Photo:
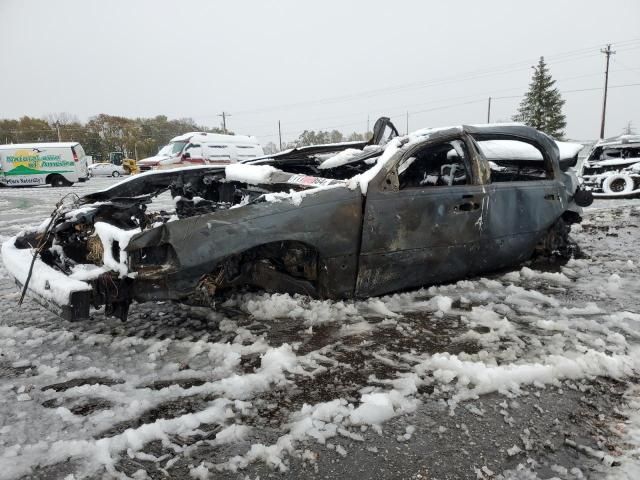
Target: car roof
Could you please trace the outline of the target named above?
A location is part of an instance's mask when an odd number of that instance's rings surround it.
[[[67,148],[79,145],[79,142],[50,142],[46,143],[30,143],[10,144],[0,145],[0,149],[13,149],[44,148]]]
[[[242,135],[232,135],[202,132],[187,132],[187,133],[177,136],[171,139],[170,142],[184,141],[215,142],[234,144],[243,143],[260,145],[257,137]]]

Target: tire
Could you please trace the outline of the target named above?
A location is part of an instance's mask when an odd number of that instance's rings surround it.
[[[634,190],[634,183],[633,179],[629,175],[623,174],[615,174],[606,178],[603,183],[602,188],[604,193],[609,194],[620,194],[629,193]]]
[[[53,187],[58,188],[68,186],[69,184],[62,176],[58,175],[53,175],[49,180],[50,185]]]
[[[119,178],[121,174],[117,171],[113,171],[112,173],[112,177],[117,178],[118,176]]]

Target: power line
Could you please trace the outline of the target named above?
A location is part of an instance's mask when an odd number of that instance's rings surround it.
[[[482,103],[487,101],[486,97],[473,100],[445,105],[416,111],[408,111],[409,115],[413,115],[441,110],[444,110],[460,106]],[[565,90],[559,92],[563,94],[600,90],[602,87],[591,87],[593,88],[588,88]],[[347,126],[356,125],[361,122],[351,122],[344,124],[320,127],[319,130],[327,130],[336,129]],[[611,89],[640,86],[640,83],[630,83],[632,84],[611,85],[607,88]],[[512,96],[492,97],[492,100],[523,98],[523,95],[514,95]],[[295,131],[282,132],[283,135],[290,135],[298,133],[299,129]],[[270,138],[274,136],[271,134],[269,135],[255,135],[259,138]],[[402,118],[404,114],[398,114],[396,115],[390,115],[390,118]]]
[[[474,99],[480,96],[486,97],[490,95],[495,98],[505,98],[492,96],[496,93],[511,91],[522,91],[521,87],[511,87],[506,89],[494,90],[481,94],[477,94],[436,99],[430,101],[417,104],[415,102],[386,108],[381,107],[376,110],[383,111],[388,115],[390,111],[405,111],[409,108],[413,108],[458,100],[470,99]],[[370,111],[370,107],[369,110],[340,115],[333,115],[326,117],[314,118],[314,120],[319,121],[350,118],[361,118]],[[577,79],[600,76],[601,72],[599,71],[595,73],[584,74],[568,77],[558,78],[557,81],[562,82]],[[243,127],[243,131],[249,131],[257,129],[268,128],[272,126],[274,122],[263,122],[265,123],[253,124]],[[300,120],[295,120],[286,124],[290,125],[308,124],[309,120],[304,119]]]
[[[487,68],[469,72],[430,80],[380,88],[363,92],[294,103],[282,105],[274,105],[241,111],[237,111],[235,115],[243,115],[255,113],[263,113],[276,110],[284,110],[313,105],[339,103],[361,98],[366,98],[419,88],[455,83],[508,73],[528,68],[533,60],[523,60],[517,62],[497,67]],[[586,47],[580,49],[547,56],[546,58],[555,63],[561,63],[599,55],[592,51],[598,46]],[[640,37],[615,43],[625,46],[629,49],[640,48],[640,45],[632,46],[636,43],[640,43]],[[198,118],[207,118],[209,115],[199,115]]]

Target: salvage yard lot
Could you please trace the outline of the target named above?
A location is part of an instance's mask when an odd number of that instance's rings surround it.
[[[285,295],[248,294],[234,297],[215,311],[166,303],[133,305],[126,324],[95,311],[91,320],[69,324],[28,300],[18,309],[19,294],[0,264],[0,394],[5,401],[0,404],[0,478],[63,478],[68,474],[98,478],[105,472],[156,478],[250,478],[288,475],[294,478],[430,478],[640,478],[637,453],[640,427],[636,386],[640,355],[640,241],[640,201],[597,201],[572,233],[586,255],[562,267],[534,265],[481,278],[363,301],[320,301]],[[0,242],[48,216],[61,194],[82,195],[115,182],[111,179],[92,179],[88,184],[66,189],[40,188],[0,189]]]

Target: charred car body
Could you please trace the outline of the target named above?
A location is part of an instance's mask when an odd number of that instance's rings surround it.
[[[607,197],[631,197],[640,195],[640,135],[623,135],[619,137],[598,142],[591,150],[579,171],[586,188],[592,191],[594,196]]]
[[[206,166],[144,173],[55,209],[50,220],[3,243],[3,262],[20,286],[29,283],[25,291],[56,313],[69,320],[88,318],[90,306],[105,306],[105,313],[125,318],[131,301],[176,300],[210,305],[222,297],[247,288],[302,294],[320,298],[347,298],[372,296],[452,280],[513,265],[529,259],[536,248],[557,249],[567,241],[568,224],[580,220],[580,206],[590,203],[569,166],[576,158],[560,159],[558,145],[550,137],[525,126],[469,126],[421,130],[401,138],[386,117],[378,120],[372,141],[305,147],[226,167]],[[153,199],[170,191],[176,211],[151,210]]]

